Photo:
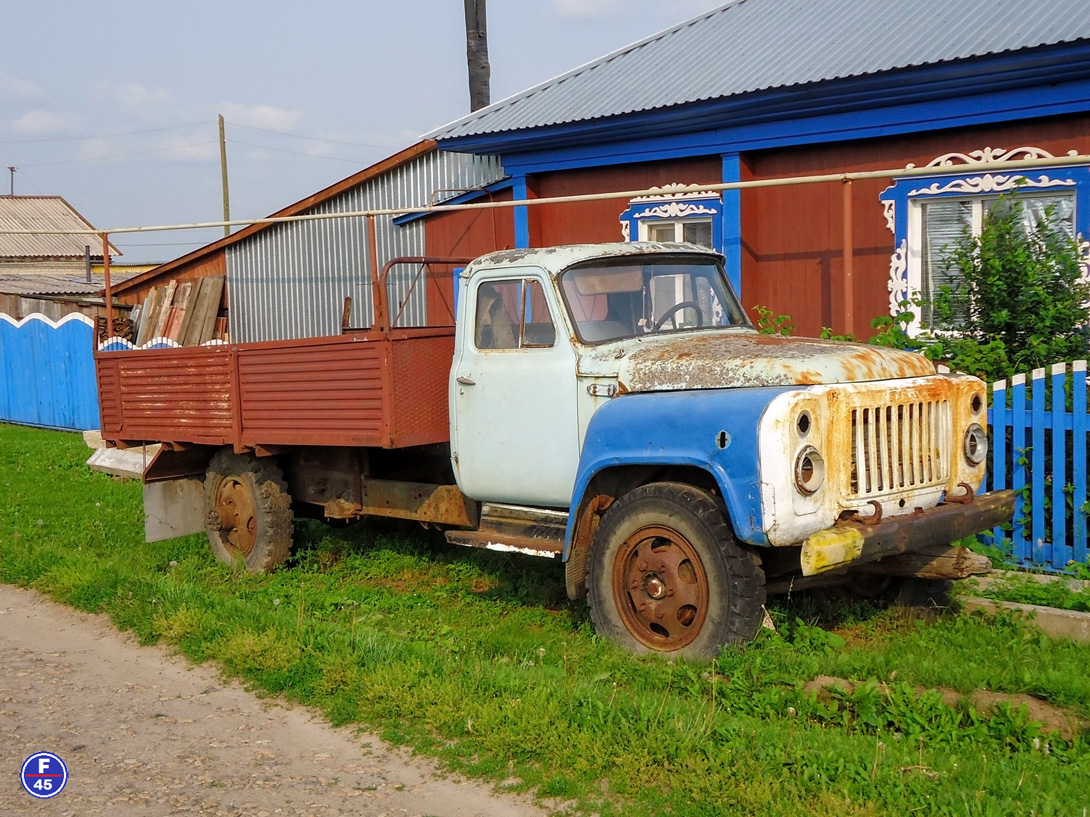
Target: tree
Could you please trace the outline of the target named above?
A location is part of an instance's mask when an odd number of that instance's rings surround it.
[[[1060,227],[1052,206],[1037,220],[1027,218],[1025,205],[1016,192],[999,198],[985,216],[979,236],[965,231],[960,240],[950,247],[944,262],[955,283],[941,287],[933,302],[933,324],[926,336],[928,357],[949,361],[952,367],[992,381],[1023,371],[1087,355],[1087,327],[1090,322],[1090,286],[1085,279],[1079,242]]]

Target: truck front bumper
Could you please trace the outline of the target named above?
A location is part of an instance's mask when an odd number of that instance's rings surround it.
[[[872,525],[844,521],[810,536],[803,542],[801,558],[803,576],[812,576],[845,567],[873,561],[887,556],[911,552],[927,547],[948,544],[956,540],[1011,522],[1013,517],[1015,494],[1013,490],[1000,490],[978,496],[968,503],[945,503],[929,510],[896,517]]]

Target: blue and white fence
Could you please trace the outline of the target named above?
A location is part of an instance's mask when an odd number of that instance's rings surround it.
[[[93,355],[94,326],[90,318],[80,314],[70,314],[56,322],[40,314],[33,314],[18,321],[0,312],[0,421],[71,430],[95,429],[99,427],[99,413]]]
[[[1087,362],[1082,360],[1034,370],[1028,378],[1023,374],[992,384],[992,407],[989,412],[992,442],[992,458],[989,481],[992,488],[1012,488],[1018,493],[1011,531],[994,531],[995,542],[1006,547],[1015,565],[1061,571],[1071,562],[1087,562],[1087,436],[1090,431],[1087,412]]]

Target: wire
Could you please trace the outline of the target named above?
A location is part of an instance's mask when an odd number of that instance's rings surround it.
[[[246,142],[232,139],[225,140],[230,144],[236,144],[259,149],[285,153],[312,158],[332,160],[360,165],[364,165],[368,163],[362,160],[318,155],[297,151]]]
[[[57,137],[48,137],[19,140],[0,140],[0,144],[24,144],[67,141],[83,141],[101,138],[135,135],[187,128],[199,125],[208,125],[208,122],[197,122],[179,125],[167,126],[158,128],[85,136]]]
[[[384,145],[369,143],[361,143],[292,134],[280,131],[244,125],[237,123],[228,121],[227,123],[235,127],[299,139],[351,146],[370,147],[376,148],[391,149],[391,145]]]
[[[218,138],[195,143],[190,143],[143,151],[92,158],[64,160],[51,162],[33,163],[22,166],[39,167],[105,161],[110,161],[158,153],[162,153],[189,148],[218,143]]]

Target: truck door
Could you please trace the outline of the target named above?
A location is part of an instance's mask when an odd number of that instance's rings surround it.
[[[579,456],[577,421],[575,354],[569,339],[556,331],[556,304],[552,299],[552,290],[538,277],[505,271],[506,277],[472,279],[464,293],[455,359],[451,377],[452,462],[460,489],[469,496],[482,501],[567,508],[570,504]]]

